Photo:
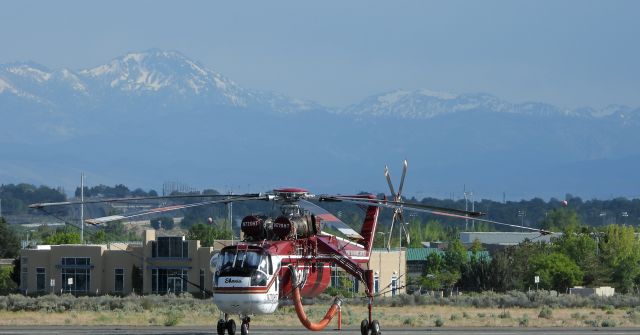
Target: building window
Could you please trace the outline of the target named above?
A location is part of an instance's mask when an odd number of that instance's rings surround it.
[[[184,241],[184,237],[158,237],[157,240],[152,242],[152,257],[169,258],[188,258],[188,241]]]
[[[22,289],[26,292],[28,288],[28,258],[24,256],[21,260],[21,268],[20,285]]]
[[[152,271],[152,293],[164,294],[167,293],[179,293],[187,291],[188,275],[188,269],[170,269],[154,268]]]
[[[379,293],[379,274],[375,273],[377,274],[374,274],[374,293]]]
[[[88,293],[90,289],[91,270],[90,259],[89,257],[63,257],[61,260],[61,283],[63,292],[78,293]]]
[[[200,282],[200,291],[203,292],[205,291],[205,271],[204,269],[200,269],[200,274],[199,272],[200,278],[199,277]]]
[[[46,288],[46,280],[45,276],[46,276],[45,268],[41,267],[37,267],[36,270],[36,288],[37,292],[45,292]]]
[[[331,264],[331,282],[330,286],[338,289],[342,289],[353,293],[358,291],[359,287],[359,281],[342,269],[338,268],[336,264]]]
[[[391,280],[391,290],[392,296],[395,296],[397,294],[398,284],[398,280],[396,276],[394,275]]]
[[[122,293],[124,290],[124,269],[120,268],[116,269],[115,270],[115,279],[114,284],[115,282],[114,291],[117,292]]]

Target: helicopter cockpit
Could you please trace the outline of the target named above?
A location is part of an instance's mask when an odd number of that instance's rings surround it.
[[[221,251],[217,256],[215,260],[212,257],[212,267],[216,267],[214,283],[217,283],[219,277],[251,277],[250,286],[265,286],[269,277],[273,274],[273,267],[270,255],[262,250],[251,249],[243,250],[239,250],[235,247]]]

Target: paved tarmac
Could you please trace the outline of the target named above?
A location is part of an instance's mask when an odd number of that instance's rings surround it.
[[[530,335],[579,335],[583,334],[598,335],[623,335],[640,334],[640,328],[397,328],[393,329],[383,329],[383,335],[408,334],[451,335],[515,335],[519,334]],[[38,335],[42,334],[53,335],[61,334],[84,335],[99,335],[116,334],[147,335],[154,334],[167,335],[216,334],[214,329],[207,327],[86,327],[56,326],[22,327],[2,326],[0,330],[0,335],[24,335],[29,334]],[[359,329],[353,328],[344,329],[340,331],[329,329],[318,332],[310,332],[303,328],[253,328],[249,334],[280,335],[303,335],[320,334],[324,335],[331,334],[360,335]],[[240,335],[239,328],[236,334]]]

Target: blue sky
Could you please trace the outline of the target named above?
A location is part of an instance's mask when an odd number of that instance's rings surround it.
[[[314,3],[302,1],[236,1],[224,3],[209,1],[105,1],[100,3],[88,1],[2,1],[0,5],[0,63],[30,60],[55,68],[79,69],[96,66],[127,52],[155,48],[177,50],[249,88],[277,91],[295,97],[311,99],[328,106],[344,106],[370,95],[396,89],[428,89],[453,92],[488,92],[513,102],[542,101],[570,108],[585,106],[602,107],[612,103],[640,106],[640,1],[443,1],[319,1]]]

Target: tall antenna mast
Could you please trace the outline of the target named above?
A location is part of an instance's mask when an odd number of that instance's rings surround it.
[[[81,234],[81,244],[84,244],[84,173],[81,173],[81,195],[80,214]]]

